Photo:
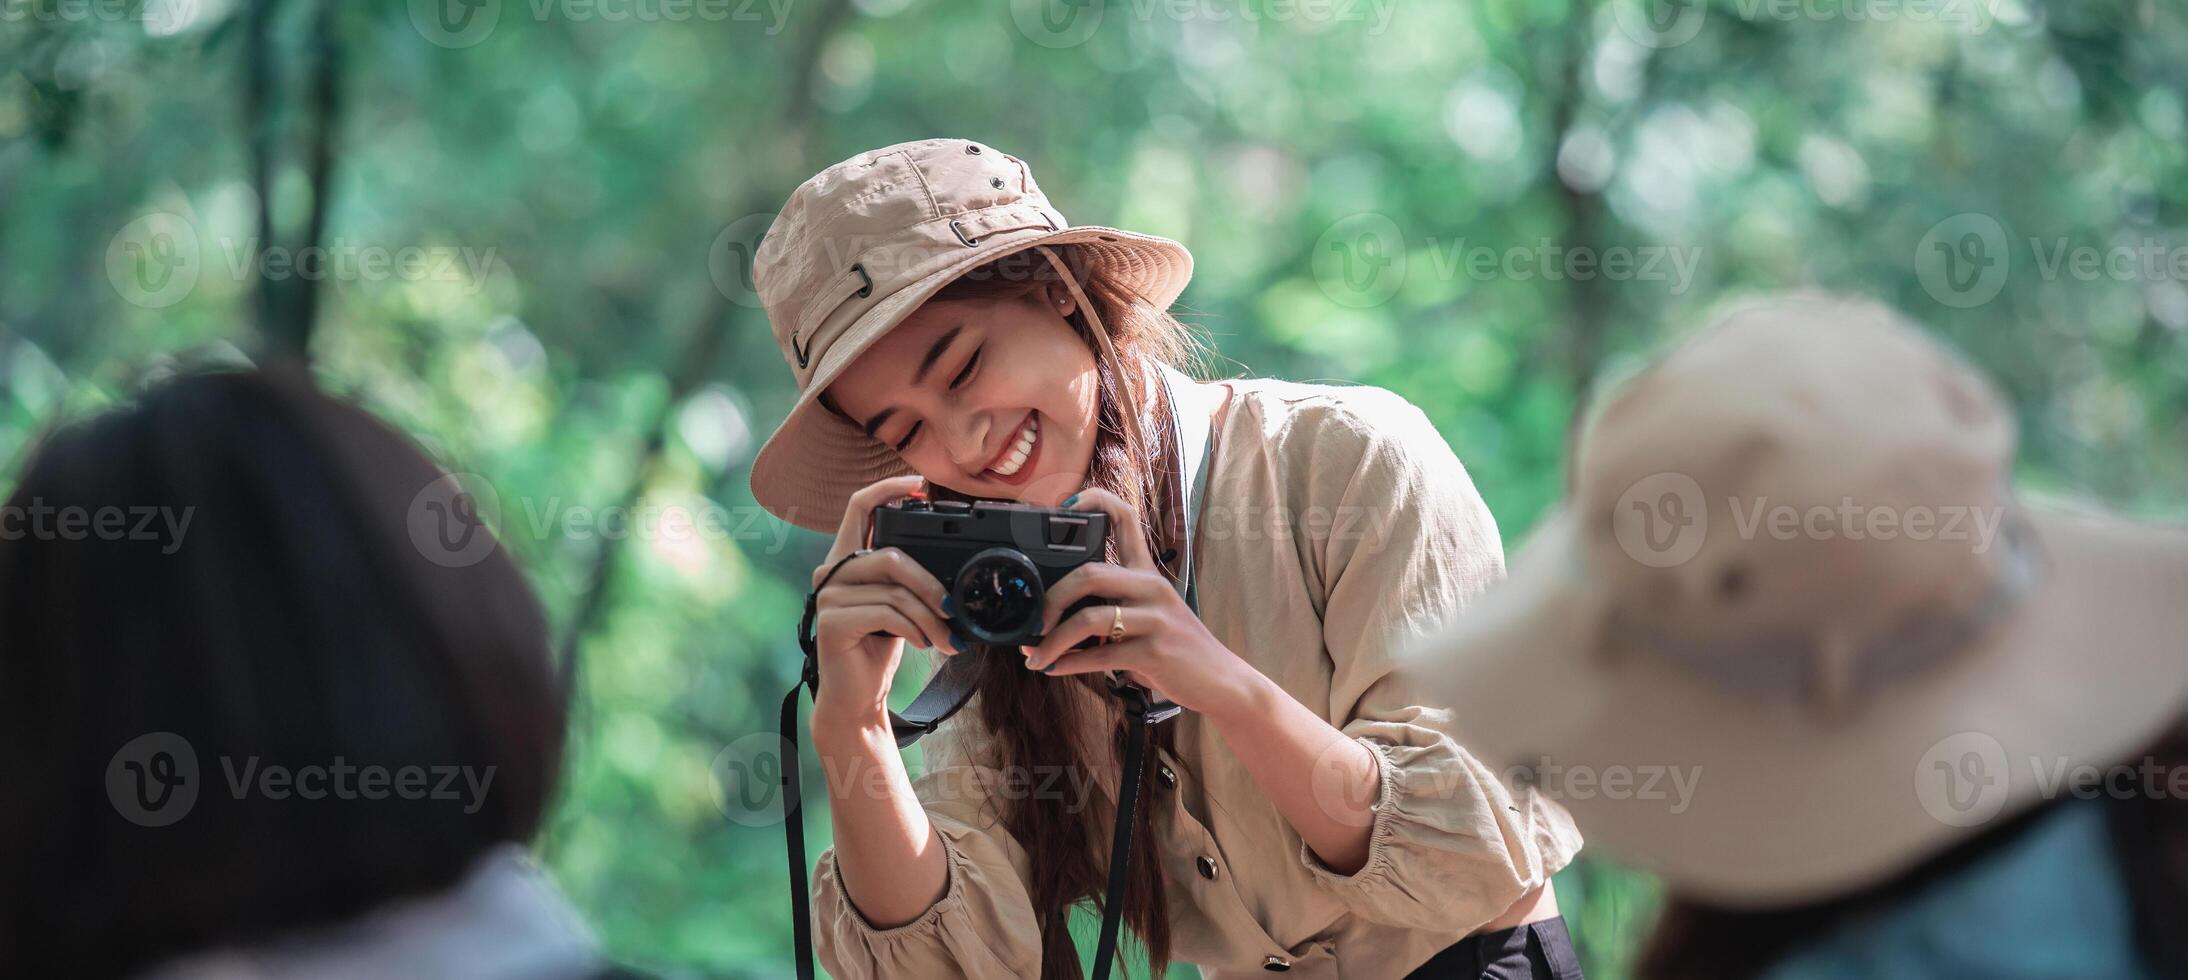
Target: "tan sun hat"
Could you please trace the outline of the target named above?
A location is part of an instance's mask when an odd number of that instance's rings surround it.
[[[944,286],[978,266],[1022,251],[1030,262],[1051,262],[1076,295],[1081,287],[1052,250],[1035,247],[1071,245],[1079,260],[1105,270],[1155,309],[1168,309],[1191,278],[1192,260],[1184,246],[1167,239],[1100,226],[1072,227],[1041,192],[1025,162],[986,145],[961,139],[929,139],[872,150],[825,169],[796,189],[754,254],[753,279],[778,343],[799,384],[799,399],[754,460],[751,482],[755,497],[770,512],[798,526],[825,532],[835,530],[851,493],[877,480],[910,472],[891,449],[818,403],[817,398],[859,355]],[[1097,340],[1108,342],[1096,318]],[[1079,306],[1093,315],[1082,293]]]
[[[1618,389],[1592,418],[1575,451],[1573,489],[1514,560],[1512,573],[1409,661],[1453,704],[1463,745],[1566,805],[1591,841],[1704,902],[1759,909],[1813,901],[1880,882],[1988,825],[2062,792],[2059,774],[2119,762],[2188,706],[2188,534],[2025,501],[2010,488],[2015,423],[1991,385],[1956,357],[1877,305],[1816,297],[1775,300],[1729,316]]]

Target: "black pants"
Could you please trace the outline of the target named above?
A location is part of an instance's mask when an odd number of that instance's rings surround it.
[[[1441,951],[1429,961],[1408,975],[1407,980],[1582,980],[1583,975],[1564,922],[1560,916],[1496,932],[1472,935]]]

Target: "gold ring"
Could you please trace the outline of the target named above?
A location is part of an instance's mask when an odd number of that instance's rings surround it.
[[[1125,630],[1121,605],[1113,605],[1113,619],[1108,634],[1106,642],[1111,645],[1119,642],[1125,637]]]

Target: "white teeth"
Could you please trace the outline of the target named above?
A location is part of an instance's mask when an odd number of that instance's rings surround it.
[[[1026,462],[1036,442],[1038,426],[1036,417],[1030,415],[1026,424],[1021,430],[1017,441],[1003,461],[991,468],[991,472],[999,476],[1006,477],[1014,475]]]

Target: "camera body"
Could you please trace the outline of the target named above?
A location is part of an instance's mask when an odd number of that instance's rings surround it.
[[[1080,565],[1103,559],[1109,521],[1105,513],[1063,510],[1004,501],[907,500],[878,507],[874,513],[872,547],[898,547],[940,581],[953,599],[957,613],[948,625],[964,641],[998,645],[1031,645],[1042,639],[1042,612],[1047,590]],[[1097,597],[1086,597],[1065,613],[1107,602]]]

